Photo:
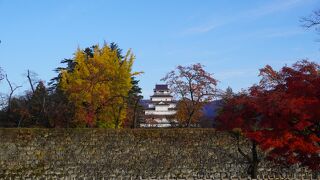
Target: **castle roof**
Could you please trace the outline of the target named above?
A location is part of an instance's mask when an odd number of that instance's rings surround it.
[[[155,90],[169,90],[168,85],[166,84],[156,84],[154,91]]]
[[[166,105],[164,106],[169,105],[170,105],[170,103],[166,103],[166,102],[161,101],[158,103],[155,104],[158,105]]]
[[[149,97],[174,97],[172,95],[164,94],[155,94],[151,96]]]

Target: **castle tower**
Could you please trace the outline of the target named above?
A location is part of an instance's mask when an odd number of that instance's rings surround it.
[[[145,123],[141,123],[141,127],[171,127],[173,123],[177,122],[174,118],[176,113],[176,103],[173,99],[173,97],[170,92],[168,85],[164,84],[160,84],[155,86],[154,93],[151,97],[150,95],[150,101],[149,101],[146,109],[145,110]]]

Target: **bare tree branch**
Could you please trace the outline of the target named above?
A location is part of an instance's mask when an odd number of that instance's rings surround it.
[[[27,76],[29,83],[31,87],[32,92],[34,93],[35,92],[34,88],[30,74],[30,72],[31,71],[27,70]]]
[[[318,26],[320,25],[320,10],[317,10],[313,12],[313,14],[307,17],[304,17],[299,20],[303,23],[302,26],[308,29],[315,27],[318,32],[320,30]]]
[[[8,101],[8,112],[7,110],[8,114],[11,110],[11,102],[13,93],[19,88],[23,86],[17,86],[13,87],[13,86],[9,80],[7,75],[6,73],[5,77],[8,84],[10,88],[10,91]]]

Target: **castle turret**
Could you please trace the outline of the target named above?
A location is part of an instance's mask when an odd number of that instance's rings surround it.
[[[145,123],[141,123],[141,127],[171,127],[173,123],[177,122],[174,118],[176,113],[176,102],[174,101],[170,91],[167,84],[157,84],[154,89],[154,93],[151,97],[150,95],[150,100],[146,109],[145,110]]]

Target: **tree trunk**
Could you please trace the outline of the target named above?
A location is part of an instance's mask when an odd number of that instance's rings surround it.
[[[192,110],[192,111],[189,115],[187,123],[187,127],[190,128],[191,123],[193,114],[194,114],[194,110]]]
[[[136,110],[134,108],[133,116],[133,120],[132,129],[136,128],[136,111],[135,113]]]
[[[251,141],[251,157],[247,154],[244,153],[240,147],[240,134],[236,135],[238,150],[241,155],[249,162],[249,166],[247,170],[247,174],[251,176],[252,179],[256,179],[257,177],[258,171],[258,167],[260,160],[258,158],[257,149],[257,145],[255,141]]]
[[[189,128],[190,127],[191,117],[189,115],[187,122],[187,126],[185,127]]]
[[[120,115],[121,117],[122,106],[120,106],[118,112],[118,114],[116,116],[115,121],[116,119],[115,124],[115,129],[121,128],[119,127],[120,125],[120,117],[121,119]]]
[[[28,72],[27,76],[29,83],[31,87],[32,93],[36,92],[35,91],[34,87],[32,83],[32,81],[30,76],[30,72],[28,69],[27,74]]]
[[[255,141],[252,141],[252,146],[251,150],[252,154],[251,171],[250,173],[251,177],[252,178],[256,179],[257,177],[258,170],[258,166],[259,162],[257,152],[257,146]]]
[[[136,116],[138,104],[139,103],[139,99],[137,99],[134,106],[133,119],[133,123],[132,128],[137,128],[137,116]]]

